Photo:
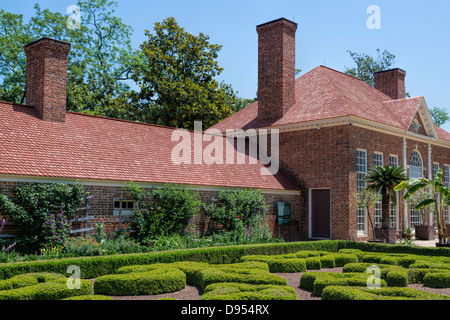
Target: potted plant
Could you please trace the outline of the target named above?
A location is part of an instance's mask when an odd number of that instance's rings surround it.
[[[381,228],[375,228],[376,238],[386,239],[386,243],[395,244],[397,241],[397,230],[393,228],[390,228],[390,204],[396,205],[396,194],[394,190],[395,187],[402,182],[407,180],[408,178],[403,167],[399,166],[373,166],[365,179],[368,184],[368,188],[380,194],[381,195],[382,209],[382,224]]]
[[[415,225],[415,238],[421,240],[433,240],[435,237],[435,230],[434,226],[429,224],[428,218],[431,212],[435,211],[433,203],[429,205],[424,207],[418,210],[421,216],[421,220],[422,224],[418,225]],[[423,188],[418,190],[405,201],[411,206],[415,207],[423,201],[432,198],[431,192],[429,188]]]
[[[434,180],[423,178],[409,179],[411,180],[404,181],[395,187],[395,191],[406,189],[407,191],[404,196],[405,201],[415,193],[415,192],[421,189],[425,189],[429,190],[431,197],[424,200],[415,207],[416,211],[427,206],[434,204],[434,211],[436,215],[436,219],[438,235],[438,243],[436,243],[436,247],[450,246],[449,239],[447,232],[447,227],[445,221],[445,206],[450,205],[450,192],[449,188],[445,186],[442,180],[442,176],[443,174],[442,169],[439,169]]]
[[[408,240],[410,240],[412,236],[412,229],[410,228],[403,228],[402,231],[402,238]]]

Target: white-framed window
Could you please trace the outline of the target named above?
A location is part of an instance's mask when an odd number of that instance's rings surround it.
[[[390,155],[389,161],[390,159],[390,165],[391,167],[396,166],[398,166],[398,156],[396,155]]]
[[[397,204],[394,205],[391,201],[390,218],[390,228],[396,229],[397,225],[397,215],[398,209],[397,211],[398,200],[398,196],[399,196],[398,192],[396,192]],[[398,166],[399,162],[398,161],[398,156],[396,155],[390,155],[390,159],[389,157],[391,167]]]
[[[129,216],[134,215],[134,213],[136,209],[137,203],[135,200],[127,199],[114,199],[114,206],[113,215],[118,217],[120,213],[121,216]]]
[[[374,223],[376,228],[381,228],[382,224],[381,222],[382,220],[382,202],[380,201],[375,204],[374,211]],[[383,166],[383,153],[378,152],[374,152],[374,166]]]
[[[410,175],[409,173],[410,178],[422,178],[423,176],[423,166],[422,157],[421,157],[419,152],[415,150],[411,153],[409,161],[410,173]]]
[[[432,179],[434,180],[438,171],[439,171],[440,166],[439,163],[433,163],[432,172]]]
[[[384,153],[376,152],[374,154],[374,165],[377,166],[383,166],[383,154]]]
[[[450,185],[450,166],[448,165],[444,165],[443,174],[443,181],[446,187],[449,187]],[[448,224],[449,222],[449,208],[447,205],[445,208],[445,220]]]
[[[423,165],[422,158],[417,150],[415,150],[411,153],[409,161],[409,167],[410,171],[409,174],[410,178],[422,178],[423,176]],[[410,227],[413,228],[417,225],[421,225],[422,223],[422,218],[419,211],[418,210],[414,210],[412,206],[410,206]]]
[[[366,183],[364,179],[367,174],[367,150],[357,150],[357,192],[361,191],[366,187]],[[365,208],[357,208],[357,234],[366,234],[366,215]]]

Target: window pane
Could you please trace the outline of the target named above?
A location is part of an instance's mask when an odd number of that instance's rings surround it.
[[[409,162],[410,168],[410,178],[422,178],[423,176],[423,166],[422,161],[420,155],[417,151],[413,151],[411,154]]]

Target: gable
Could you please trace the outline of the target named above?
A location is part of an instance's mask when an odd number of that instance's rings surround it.
[[[411,120],[407,131],[412,133],[426,136],[435,138],[439,138],[432,118],[424,98],[422,100],[414,116]]]

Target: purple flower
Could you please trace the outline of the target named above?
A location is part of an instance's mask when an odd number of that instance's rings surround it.
[[[3,218],[0,228],[0,233],[2,231],[5,225],[6,222]]]

